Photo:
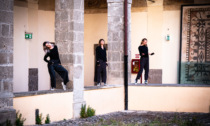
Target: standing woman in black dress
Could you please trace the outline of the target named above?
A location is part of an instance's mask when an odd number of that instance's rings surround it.
[[[99,45],[96,49],[96,56],[97,72],[97,76],[96,74],[97,78],[97,86],[98,86],[102,85],[100,83],[100,78],[102,75],[102,81],[104,84],[104,86],[108,85],[106,83],[107,74],[106,76],[106,66],[108,66],[107,61],[106,48],[104,46],[105,42],[104,39],[100,39],[99,41]]]
[[[140,69],[135,80],[135,83],[136,85],[142,74],[144,68],[145,71],[145,84],[148,84],[148,80],[149,68],[149,55],[154,55],[154,53],[148,53],[147,40],[146,38],[143,38],[141,42],[141,44],[138,48],[140,56],[141,56],[140,63]]]
[[[54,90],[56,87],[56,80],[55,71],[60,75],[63,80],[62,85],[64,90],[66,90],[66,85],[69,81],[68,75],[68,71],[61,65],[61,62],[59,56],[58,49],[56,45],[50,42],[46,41],[43,44],[43,48],[45,52],[46,53],[44,57],[44,61],[48,63],[48,70],[50,75],[51,81],[51,90]],[[46,58],[50,57],[50,60],[49,60]]]

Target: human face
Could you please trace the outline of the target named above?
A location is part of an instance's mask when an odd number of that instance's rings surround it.
[[[105,42],[103,40],[99,43],[102,45],[104,45]]]
[[[147,45],[147,40],[144,40],[143,43],[143,45]]]
[[[52,44],[48,42],[46,43],[46,47],[51,48],[52,46]]]

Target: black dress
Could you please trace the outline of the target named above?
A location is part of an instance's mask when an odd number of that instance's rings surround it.
[[[107,60],[106,50],[105,46],[102,50],[101,46],[98,46],[96,49],[96,73],[95,80],[98,84],[99,83],[101,82],[101,76],[102,78],[102,82],[107,83],[106,82],[106,78],[107,78],[106,72]]]

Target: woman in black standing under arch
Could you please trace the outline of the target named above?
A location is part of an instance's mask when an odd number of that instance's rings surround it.
[[[100,78],[102,75],[102,81],[104,84],[104,86],[108,85],[106,83],[107,74],[106,73],[106,66],[108,66],[107,61],[106,48],[104,46],[105,42],[104,39],[100,39],[99,41],[99,45],[96,49],[96,58],[97,72],[97,76],[96,74],[97,78],[97,86],[100,86],[101,85]]]
[[[144,75],[145,79],[145,84],[148,84],[148,80],[149,68],[149,55],[154,55],[154,53],[148,53],[147,40],[146,38],[143,38],[141,42],[141,44],[138,48],[140,56],[141,56],[140,63],[140,69],[135,80],[135,83],[136,85],[141,76],[144,68],[145,71],[145,77]]]

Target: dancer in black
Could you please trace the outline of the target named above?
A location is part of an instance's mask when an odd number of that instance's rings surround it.
[[[97,72],[97,86],[98,86],[102,85],[100,83],[100,78],[102,75],[102,82],[104,82],[104,86],[108,85],[106,83],[106,77],[107,79],[106,72],[106,66],[108,66],[107,61],[106,48],[104,46],[105,42],[104,39],[100,39],[99,41],[99,45],[96,49],[96,56]]]
[[[44,61],[48,63],[48,70],[50,75],[51,81],[51,90],[54,90],[56,87],[56,82],[55,71],[60,75],[63,80],[62,85],[64,90],[66,90],[66,85],[69,81],[68,75],[68,71],[61,65],[61,62],[59,56],[58,49],[56,45],[50,42],[46,41],[43,44],[43,48],[45,52],[46,53],[44,57]],[[50,60],[47,60],[48,57],[50,57]]]
[[[135,83],[136,85],[141,76],[144,68],[145,72],[145,84],[148,84],[148,80],[149,68],[149,55],[154,55],[154,53],[148,53],[147,40],[145,37],[144,39],[142,39],[141,45],[138,47],[139,53],[141,57],[140,62],[140,69],[135,80]]]

